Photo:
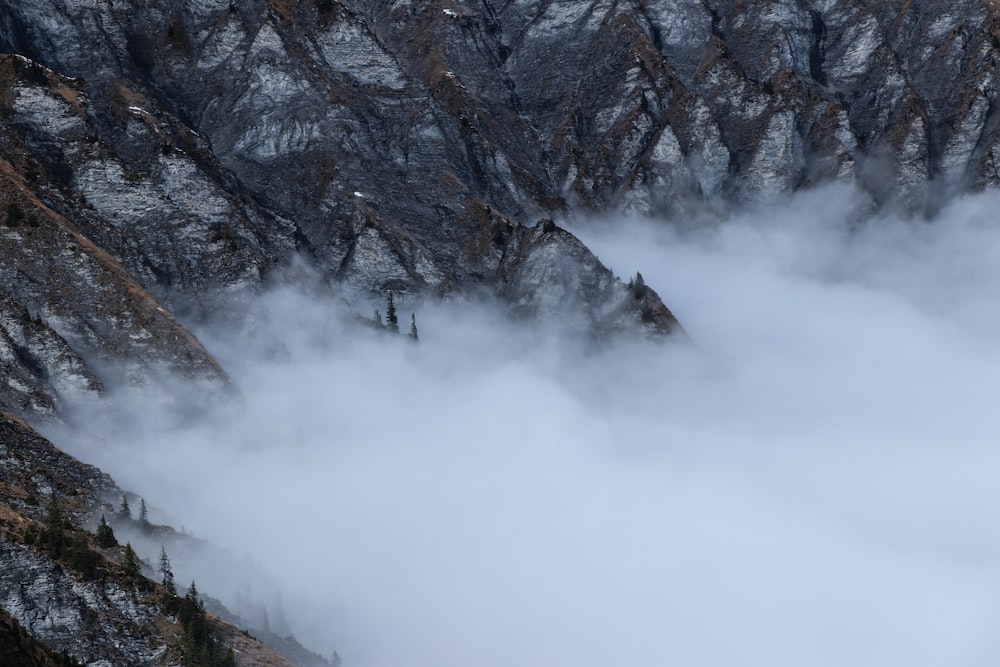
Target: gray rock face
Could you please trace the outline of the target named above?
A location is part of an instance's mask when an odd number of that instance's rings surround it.
[[[306,253],[330,278],[369,290],[454,292],[482,282],[502,293],[510,292],[469,248],[478,245],[484,232],[475,222],[485,206],[519,223],[566,207],[535,120],[523,113],[504,62],[511,50],[500,41],[501,17],[490,17],[490,8],[407,7],[325,2],[186,3],[163,8],[106,2],[85,5],[57,2],[5,4],[2,37],[8,47],[64,75],[84,79],[60,83],[85,90],[79,114],[68,108],[48,92],[22,84],[10,116],[12,129],[64,196],[60,210],[156,296],[169,304],[192,303],[176,296],[250,289],[297,251]]]
[[[107,577],[86,579],[53,561],[44,551],[20,543],[15,537],[23,525],[44,519],[46,499],[57,498],[66,516],[78,525],[93,525],[109,498],[117,497],[121,492],[107,475],[66,455],[25,425],[0,412],[0,606],[35,637],[54,649],[85,659],[88,664],[119,665],[165,664],[166,643],[152,629],[160,613],[154,603],[142,599],[115,579]]]
[[[59,397],[68,395],[79,401],[97,397],[103,389],[86,364],[58,334],[10,297],[0,293],[0,372],[5,379],[0,389],[0,402],[21,414],[33,415],[40,418],[54,416],[58,411]]]
[[[137,530],[135,522],[115,516],[115,507],[124,494],[108,475],[65,454],[23,422],[8,413],[0,412],[0,608],[34,637],[57,652],[64,651],[88,665],[104,667],[128,667],[181,664],[180,627],[159,610],[159,594],[150,581],[137,582],[123,574],[113,562],[121,562],[123,547],[101,548],[94,570],[83,574],[72,558],[55,560],[38,535],[46,521],[50,499],[57,499],[64,517],[77,529],[93,529],[105,514],[123,543],[130,534],[137,548],[148,546],[148,555],[156,554],[163,543],[172,551],[206,546],[165,526],[155,526],[146,531]],[[211,621],[219,640],[240,654],[240,664],[289,667],[292,663],[220,619]],[[328,662],[304,649],[293,637],[264,636],[265,640],[303,667],[328,667]],[[231,624],[246,624],[218,602],[208,600],[212,612]],[[232,556],[216,549],[214,557],[232,567]],[[6,648],[0,628],[0,657]],[[152,569],[144,566],[145,574],[154,576]],[[5,616],[0,612],[0,627]],[[83,534],[76,531],[75,541]]]
[[[306,254],[329,278],[363,290],[455,292],[483,283],[521,309],[543,311],[552,296],[526,281],[511,284],[490,257],[477,254],[491,234],[484,208],[519,224],[574,207],[675,213],[707,201],[755,199],[785,193],[820,181],[858,179],[881,201],[925,199],[933,191],[995,183],[995,13],[988,3],[967,0],[944,7],[911,2],[874,3],[857,0],[786,0],[764,4],[721,2],[388,2],[316,0],[151,3],[11,0],[0,11],[0,45],[52,68],[47,85],[16,81],[8,91],[6,126],[60,196],[57,209],[169,307],[197,307],[207,293],[238,294],[250,292],[297,251]],[[574,307],[594,307],[592,293]],[[615,310],[603,300],[597,311]]]
[[[34,162],[45,187],[59,191],[58,210],[169,307],[198,307],[204,294],[245,294],[298,251],[307,255],[329,278],[365,290],[456,292],[478,283],[521,302],[552,300],[527,283],[507,284],[490,259],[476,254],[490,232],[480,224],[484,206],[518,224],[566,212],[571,207],[681,212],[702,202],[764,198],[826,180],[858,179],[880,200],[922,200],[934,191],[996,183],[994,145],[997,141],[994,9],[982,0],[937,4],[848,0],[784,0],[772,3],[560,1],[397,2],[306,0],[152,3],[129,1],[10,0],[0,10],[0,45],[77,81],[49,73],[43,87],[20,80],[8,87],[5,125]]]
[[[122,493],[109,476],[92,466],[85,464],[62,452],[26,425],[7,413],[0,412],[0,509],[8,509],[36,521],[42,521],[46,515],[45,501],[54,497],[62,503],[62,511],[78,525],[95,526],[99,517],[108,506],[108,500],[120,498]]]
[[[139,602],[132,591],[124,589],[115,582],[88,582],[79,580],[34,550],[12,543],[0,536],[0,561],[5,565],[0,572],[0,605],[35,637],[57,650],[65,650],[73,656],[86,656],[90,664],[142,666],[167,663],[160,659],[168,648],[163,641],[142,627],[154,624],[159,613],[155,605]]]
[[[100,244],[82,232],[95,220],[107,221],[95,211],[121,205],[131,213],[115,217],[116,224],[141,226],[136,209],[141,206],[170,214],[172,210],[145,187],[140,191],[129,188],[122,163],[109,158],[94,137],[86,99],[68,80],[17,56],[1,56],[0,61],[0,106],[5,120],[0,121],[0,140],[5,148],[0,158],[0,358],[8,376],[0,392],[0,404],[31,418],[55,418],[62,399],[70,396],[79,399],[102,392],[101,377],[152,387],[165,372],[199,377],[207,390],[225,389],[227,377],[201,346],[132,276],[156,284],[155,274],[150,272],[149,251],[119,253],[133,263],[131,274],[104,247],[120,250],[129,242],[110,225]],[[53,174],[67,177],[78,166],[77,193]],[[156,243],[174,230],[156,229],[145,241]],[[176,192],[204,194],[192,185],[175,185]],[[174,261],[180,250],[160,256],[160,261]],[[240,289],[238,276],[225,284]],[[168,178],[184,178],[171,170]],[[97,206],[84,199],[90,194]]]

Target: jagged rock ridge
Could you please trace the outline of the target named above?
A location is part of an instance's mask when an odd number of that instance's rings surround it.
[[[215,299],[251,292],[298,252],[310,258],[329,280],[363,291],[454,293],[485,287],[522,311],[545,313],[553,302],[582,313],[581,324],[604,323],[614,329],[641,326],[651,309],[632,304],[624,288],[596,293],[562,289],[569,276],[593,270],[566,234],[510,252],[500,228],[564,214],[572,208],[683,212],[704,202],[740,201],[787,192],[826,180],[857,180],[880,201],[928,199],[957,188],[995,184],[997,14],[990,3],[967,0],[942,7],[913,1],[654,2],[650,1],[390,2],[315,0],[156,3],[11,1],[0,8],[0,47],[29,59],[6,61],[2,131],[7,201],[41,211],[29,220],[61,219],[113,260],[167,310],[195,316]],[[0,288],[51,326],[50,307],[8,273]],[[106,342],[101,331],[81,349],[83,322],[51,327],[86,358]],[[523,281],[516,261],[537,265],[557,257],[565,266],[553,284],[540,271]],[[657,304],[654,330],[677,328],[669,311]],[[105,314],[142,338],[128,311]],[[195,343],[178,342],[172,357],[202,354]],[[38,383],[40,411],[58,399]]]

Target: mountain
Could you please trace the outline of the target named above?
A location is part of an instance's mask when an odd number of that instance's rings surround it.
[[[512,317],[545,321],[597,336],[633,332],[660,337],[682,329],[654,289],[615,277],[568,229],[575,216],[599,216],[608,227],[622,214],[694,219],[831,181],[856,183],[875,205],[927,212],[955,193],[997,185],[1000,138],[997,75],[1000,23],[992,1],[961,0],[945,4],[914,0],[779,0],[763,3],[708,0],[394,0],[181,0],[165,3],[142,0],[3,0],[0,9],[0,195],[0,407],[8,412],[1,448],[38,436],[31,428],[68,420],[66,404],[99,405],[109,389],[128,384],[198,404],[198,396],[237,392],[223,368],[187,329],[222,309],[235,310],[303,264],[348,308],[366,313],[390,291],[411,306],[426,298],[497,299]],[[8,481],[1,510],[14,523],[44,518],[25,498],[58,488],[58,498],[100,479],[75,529],[90,529],[121,493],[110,480],[38,459],[60,484]],[[112,664],[156,664],[158,656],[107,657],[95,648],[137,619],[104,625],[93,645],[69,644],[41,631],[12,600],[9,577],[0,595],[5,611],[42,641],[87,660],[103,655]],[[74,585],[54,576],[50,557],[17,540],[3,549],[4,568],[16,561],[52,586]],[[171,383],[177,375],[198,389],[180,398]]]
[[[127,569],[128,558],[124,547],[102,545],[93,535],[98,519],[106,515],[121,533],[135,532],[132,520],[116,516],[107,500],[124,495],[106,474],[63,453],[19,419],[7,413],[0,413],[0,576],[0,652],[5,664],[48,665],[106,664],[111,665],[180,664],[186,661],[188,635],[179,614],[166,614],[161,605],[162,587]],[[209,626],[220,640],[240,653],[240,664],[282,667],[292,665],[247,634],[218,619],[209,617]],[[138,563],[143,575],[160,579],[149,563]],[[169,543],[177,541],[161,535],[159,539]],[[53,526],[54,507],[60,519]]]

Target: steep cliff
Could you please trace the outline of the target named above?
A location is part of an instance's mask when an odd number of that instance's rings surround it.
[[[66,455],[15,417],[0,412],[0,564],[0,657],[8,656],[2,664],[18,664],[16,660],[36,660],[25,664],[82,664],[107,666],[174,665],[185,663],[184,632],[177,615],[165,613],[162,606],[163,589],[140,574],[127,571],[127,555],[121,546],[102,546],[90,532],[105,513],[123,532],[129,528],[116,518],[112,501],[124,495],[107,475]],[[223,644],[234,649],[240,665],[291,666],[289,662],[247,634],[218,619],[209,618],[210,627]],[[299,664],[326,664],[302,649],[288,637],[281,644],[282,648],[301,657]],[[57,507],[62,519],[55,527],[63,543],[58,550],[51,536],[53,505]],[[184,538],[167,529],[157,540],[173,545]],[[149,578],[160,578],[147,563],[138,564]],[[219,611],[233,619],[228,611],[213,603]],[[51,650],[40,649],[29,637]]]
[[[79,663],[65,654],[55,652],[43,643],[37,640],[4,611],[0,610],[0,660],[9,667],[70,667]]]
[[[151,358],[191,373],[210,368],[212,363],[167,313],[191,317],[255,291],[295,256],[305,257],[330,281],[362,295],[391,289],[413,295],[493,292],[522,312],[545,316],[557,304],[582,327],[677,329],[667,308],[641,306],[613,278],[595,277],[596,262],[566,233],[523,244],[552,225],[512,233],[541,218],[560,218],[573,209],[679,213],[704,206],[771,197],[826,180],[857,180],[877,201],[929,207],[950,191],[996,183],[996,11],[985,1],[951,3],[782,0],[768,3],[615,1],[391,2],[315,0],[155,3],[9,0],[0,9],[0,49],[20,55],[3,59],[2,149],[7,249],[1,288],[87,360],[128,359],[127,375],[148,379]],[[22,409],[42,413],[59,400],[52,387],[19,381],[31,390],[9,399]],[[69,313],[56,284],[86,285],[88,323]],[[23,262],[62,271],[42,277],[25,272]],[[142,296],[122,304],[100,290]]]
[[[504,231],[580,209],[680,213],[699,207],[775,196],[827,180],[857,180],[877,201],[929,207],[949,191],[995,184],[997,14],[990,3],[973,0],[951,3],[782,0],[768,3],[615,1],[405,2],[310,0],[157,3],[101,0],[91,3],[10,0],[0,7],[0,49],[21,55],[4,59],[2,130],[6,205],[30,224],[4,229],[9,244],[21,244],[32,224],[66,229],[58,239],[42,232],[45,251],[11,246],[1,287],[88,358],[107,351],[134,359],[161,338],[137,319],[174,327],[151,300],[119,307],[97,297],[106,312],[87,325],[54,311],[66,295],[25,294],[23,273],[11,268],[18,256],[64,268],[57,282],[91,280],[93,293],[117,271],[171,312],[195,317],[218,301],[251,293],[296,255],[306,257],[330,281],[364,294],[392,289],[410,294],[468,293],[485,287],[522,311],[545,313],[555,300],[590,323],[617,313],[613,328],[631,328],[645,316],[621,288],[589,292],[519,279],[534,265],[558,263],[585,285],[595,265],[566,234],[528,245]],[[196,343],[176,332],[154,354],[174,367],[209,365]],[[92,326],[111,317],[131,336],[128,344]],[[655,329],[677,328],[668,310],[656,304]],[[86,242],[75,265],[68,265],[65,248]],[[149,375],[138,362],[133,377]]]
[[[352,9],[338,5],[248,3],[215,7],[193,2],[192,7],[67,6],[9,5],[4,23],[11,49],[32,59],[24,79],[11,87],[7,129],[25,162],[16,171],[34,173],[60,199],[52,204],[170,309],[204,307],[207,299],[253,289],[298,252],[319,268],[328,279],[360,291],[459,293],[484,286],[495,293],[510,293],[492,255],[506,252],[495,225],[520,225],[565,205],[542,184],[526,181],[522,167],[504,156],[501,145],[524,144],[530,136],[511,132],[501,118],[492,119],[492,138],[468,118],[464,107],[474,102],[454,75],[428,71],[429,57],[404,69]],[[544,285],[517,291],[520,301],[544,292]],[[629,310],[624,288],[612,298]],[[576,248],[566,247],[566,263],[573,264]],[[59,96],[67,90],[77,97],[75,105]],[[529,145],[517,150],[532,161]],[[52,67],[59,75],[40,69],[36,63]],[[530,169],[544,174],[544,164]]]

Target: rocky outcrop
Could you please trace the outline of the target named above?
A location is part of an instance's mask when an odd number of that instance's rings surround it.
[[[518,291],[473,251],[490,231],[477,223],[486,209],[522,225],[566,206],[561,194],[554,189],[531,122],[483,94],[484,80],[471,89],[464,83],[461,62],[450,68],[450,41],[462,23],[439,8],[405,19],[368,7],[328,2],[188,3],[159,8],[104,2],[91,6],[56,3],[9,3],[4,9],[4,39],[10,49],[62,74],[45,73],[49,86],[19,83],[7,125],[52,188],[62,193],[57,208],[171,309],[198,307],[206,295],[251,289],[296,253],[304,254],[332,280],[364,291],[465,292],[471,284],[529,301],[541,292],[525,285]],[[51,89],[63,87],[80,92],[77,107],[61,100]],[[412,34],[413,51],[397,51],[396,29]],[[491,37],[485,46],[494,52],[499,46]]]
[[[72,659],[66,654],[57,653],[28,633],[20,624],[4,611],[0,610],[0,662],[8,667],[66,667],[73,664]]]
[[[155,389],[168,375],[199,379],[204,392],[227,391],[227,377],[173,315],[194,319],[223,303],[230,307],[256,292],[283,268],[302,256],[328,280],[361,297],[387,289],[420,294],[475,293],[484,288],[506,298],[517,312],[548,313],[553,297],[544,286],[506,277],[531,275],[513,264],[530,254],[501,247],[497,226],[523,227],[522,223],[492,207],[465,185],[447,145],[419,140],[407,168],[371,156],[359,163],[366,148],[341,146],[343,129],[325,124],[309,142],[310,158],[277,135],[296,132],[294,114],[329,106],[329,90],[284,82],[292,115],[262,110],[280,99],[279,91],[260,93],[274,82],[265,77],[246,90],[233,88],[232,109],[213,117],[218,98],[207,88],[199,98],[186,86],[186,95],[209,105],[196,111],[154,84],[153,71],[109,66],[85,49],[76,64],[85,70],[72,78],[20,55],[0,56],[0,292],[6,292],[0,354],[9,361],[9,381],[0,390],[2,404],[31,419],[57,419],[63,402],[123,381]],[[565,322],[626,331],[645,316],[619,290],[561,291],[562,306],[583,315]],[[596,261],[577,243],[564,256],[547,244],[547,256],[559,256],[560,271],[586,285]],[[262,58],[285,43],[272,34],[284,19],[269,10],[245,56]],[[650,331],[665,332],[677,327],[672,315],[658,302]],[[281,64],[313,72],[310,57],[282,52]],[[428,95],[417,82],[397,72],[392,79],[420,98]],[[357,114],[367,110],[356,93],[342,113]],[[42,333],[29,339],[15,323],[29,321]],[[323,165],[341,162],[347,150],[353,163],[328,173]],[[82,376],[71,381],[56,369],[69,363]],[[436,186],[418,182],[413,170],[442,179]],[[34,34],[26,22],[17,37],[23,41]],[[224,68],[212,76],[246,77]],[[410,180],[409,195],[392,189]],[[417,153],[436,144],[433,157]],[[204,119],[205,127],[192,121],[195,112]],[[493,251],[505,257],[502,271]],[[90,24],[66,23],[74,31]],[[255,126],[273,116],[273,125]],[[235,67],[235,54],[223,62]],[[238,21],[227,8],[227,21]]]
[[[10,413],[0,412],[0,502],[13,513],[36,522],[43,521],[45,514],[44,502],[52,498],[59,500],[64,513],[78,526],[95,526],[109,499],[121,498],[121,491],[110,477],[93,466],[87,465],[64,453],[22,421]]]
[[[155,604],[136,595],[135,591],[114,581],[96,582],[83,581],[36,551],[0,538],[0,560],[4,565],[0,578],[1,604],[30,634],[51,647],[85,659],[88,663],[101,662],[106,665],[142,665],[167,664],[168,660],[159,660],[168,652],[168,644],[152,629],[160,614]]]
[[[90,664],[115,665],[140,665],[167,664],[168,643],[153,628],[160,615],[155,603],[112,575],[86,578],[59,563],[30,537],[45,515],[45,504],[53,498],[61,504],[67,517],[77,525],[93,524],[93,516],[101,511],[106,499],[119,491],[109,477],[63,453],[14,417],[0,413],[0,588],[0,605],[23,629],[49,647]]]
[[[914,1],[786,0],[764,4],[706,1],[387,2],[316,0],[175,3],[10,1],[0,11],[0,46],[60,72],[30,73],[44,86],[22,81],[8,88],[6,127],[34,166],[63,195],[55,207],[157,297],[180,304],[182,295],[251,288],[295,251],[307,254],[329,277],[363,289],[458,291],[479,281],[520,301],[533,299],[537,290],[515,289],[474,251],[483,242],[479,211],[485,207],[522,224],[580,206],[597,210],[623,207],[643,212],[681,211],[705,201],[738,201],[783,193],[828,179],[857,179],[880,200],[925,198],[932,191],[996,183],[996,14],[988,2],[968,0],[942,7]]]
[[[360,291],[461,292],[484,285],[522,310],[545,311],[553,297],[495,262],[477,251],[496,240],[490,215],[523,225],[579,207],[653,213],[778,195],[825,180],[857,180],[881,202],[933,203],[938,193],[996,183],[996,14],[989,3],[973,0],[951,3],[788,0],[763,4],[705,1],[388,2],[317,0],[180,3],[12,1],[0,8],[0,46],[32,60],[7,64],[7,74],[4,153],[16,173],[34,176],[25,186],[105,251],[170,311],[196,315],[212,294],[232,298],[253,289],[297,253],[307,256],[329,279]],[[592,321],[617,308],[591,293],[571,306]],[[676,327],[665,315],[658,328]]]
[[[21,414],[42,418],[51,418],[58,414],[60,396],[72,396],[75,401],[85,401],[88,397],[95,398],[102,392],[102,386],[85,363],[63,338],[25,307],[0,292],[0,373],[6,380],[0,388],[0,403]]]
[[[64,211],[84,227],[94,214],[84,195],[66,189],[51,173],[70,168],[76,151],[94,151],[84,97],[68,81],[34,63],[15,56],[0,56],[0,101],[8,122],[0,122],[4,150],[0,157],[0,330],[0,362],[7,370],[5,386],[0,389],[0,402],[23,415],[38,418],[55,418],[62,397],[84,398],[102,391],[101,377],[151,387],[167,373],[199,378],[207,390],[225,389],[227,377],[202,347],[109,252],[59,211]],[[123,187],[123,183],[103,180],[107,187]],[[123,196],[134,202],[141,199],[130,192]]]
[[[112,503],[124,494],[106,474],[63,453],[18,418],[0,412],[0,610],[0,657],[10,654],[10,660],[44,660],[52,656],[17,634],[15,624],[47,647],[66,665],[63,654],[84,664],[106,667],[137,667],[143,665],[181,665],[181,629],[175,618],[165,616],[160,606],[161,589],[150,580],[130,576],[122,567],[122,547],[98,548],[86,534],[105,513],[115,522]],[[216,618],[209,620],[219,640],[236,651],[240,666],[265,665],[288,667],[292,664],[229,623]],[[81,569],[79,557],[55,557],[43,538],[50,502],[57,502],[78,547],[83,539],[91,552],[88,569]],[[296,656],[299,665],[328,665],[325,661],[303,649],[291,636],[280,640],[280,649]],[[165,527],[151,527],[162,533],[160,540],[175,545],[189,539]],[[212,608],[236,622],[238,618],[215,601]],[[119,519],[115,524],[124,531],[125,527]],[[152,567],[143,565],[152,577]],[[8,642],[8,633],[18,644]]]

